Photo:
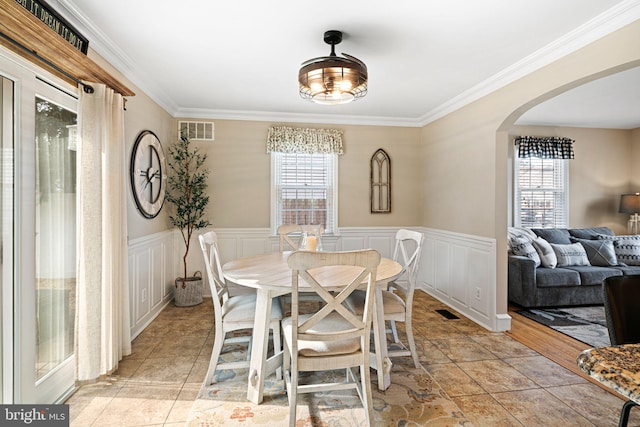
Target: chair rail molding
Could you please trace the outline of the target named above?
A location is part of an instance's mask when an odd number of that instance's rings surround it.
[[[421,227],[342,227],[336,235],[323,235],[323,248],[328,251],[356,250],[366,248],[376,249],[384,257],[392,257],[395,241],[395,235],[398,229],[405,228],[423,232],[425,239],[418,275],[417,288],[437,299],[488,330],[496,332],[510,329],[511,319],[508,313],[496,313],[496,240],[489,238]],[[129,244],[130,296],[132,338],[138,335],[162,310],[173,298],[173,282],[181,262],[184,244],[178,231],[174,229],[131,240]],[[234,228],[214,229],[201,229],[196,234],[212,230],[218,235],[218,246],[222,263],[241,257],[279,251],[279,237],[271,234],[270,228]],[[205,271],[201,251],[191,250],[187,262],[193,271]],[[208,283],[204,280],[204,295],[210,297]],[[230,284],[230,292],[243,292],[240,288]],[[191,244],[197,246],[197,238]]]

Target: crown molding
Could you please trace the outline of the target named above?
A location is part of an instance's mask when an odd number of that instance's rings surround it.
[[[102,57],[153,100],[174,117],[240,120],[305,122],[312,123],[328,123],[362,125],[422,127],[463,107],[611,33],[635,21],[640,19],[640,0],[626,0],[613,7],[560,38],[526,57],[520,61],[458,95],[418,118],[409,118],[366,116],[343,116],[324,114],[285,113],[253,111],[209,110],[203,109],[181,108],[158,86],[145,76],[138,75],[132,60],[88,19],[81,13],[72,0],[47,0],[52,6],[59,5],[58,12],[86,35],[90,40],[90,48]]]
[[[155,84],[149,79],[139,75],[134,66],[135,62],[121,49],[114,43],[90,20],[80,11],[73,1],[69,0],[46,0],[52,7],[86,36],[90,39],[89,48],[95,52],[117,70],[154,101],[171,114],[172,111],[176,111],[178,107],[166,93],[163,89]]]
[[[424,126],[457,110],[557,60],[635,21],[640,19],[640,0],[627,0],[610,9],[556,40],[473,87],[467,90],[424,115],[419,120],[420,126]]]
[[[246,111],[228,110],[197,109],[192,108],[180,108],[172,115],[175,117],[184,117],[200,119],[240,120],[249,121],[288,122],[296,123],[333,124],[356,125],[385,126],[414,127],[421,127],[420,123],[416,120],[396,117],[364,116],[325,114],[292,113],[280,112]]]

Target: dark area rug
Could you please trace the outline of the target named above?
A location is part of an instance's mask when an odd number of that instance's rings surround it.
[[[606,320],[603,306],[590,306],[588,307],[567,307],[540,309],[526,309],[518,310],[517,313],[560,332],[593,347],[598,347],[609,346],[610,342],[608,332],[606,325]]]

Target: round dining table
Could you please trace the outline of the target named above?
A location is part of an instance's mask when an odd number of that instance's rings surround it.
[[[290,252],[276,252],[240,258],[226,263],[222,267],[226,281],[242,286],[256,289],[257,293],[256,309],[253,332],[253,342],[251,348],[247,395],[248,400],[257,404],[262,403],[265,377],[274,372],[277,368],[282,366],[283,354],[282,349],[275,349],[273,356],[268,357],[269,323],[273,298],[291,293],[292,271],[289,267],[287,261]],[[370,366],[377,370],[379,390],[386,390],[390,384],[391,361],[388,357],[384,317],[384,310],[382,304],[382,289],[402,272],[402,266],[397,262],[388,258],[382,258],[377,268],[372,327],[374,331],[374,351],[370,358]],[[345,281],[353,276],[346,272]],[[336,277],[336,283],[340,283],[340,277]]]

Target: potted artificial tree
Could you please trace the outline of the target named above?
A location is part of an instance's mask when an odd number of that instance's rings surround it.
[[[166,200],[173,208],[170,213],[169,218],[171,224],[180,230],[185,246],[182,276],[175,279],[175,288],[174,297],[176,306],[190,306],[200,304],[202,300],[203,283],[201,274],[196,272],[189,276],[187,266],[187,257],[189,253],[192,235],[195,230],[207,227],[211,223],[203,217],[210,197],[206,194],[208,170],[205,166],[206,154],[201,154],[197,148],[191,146],[191,142],[186,135],[181,134],[180,139],[168,149],[168,161],[169,169]]]

